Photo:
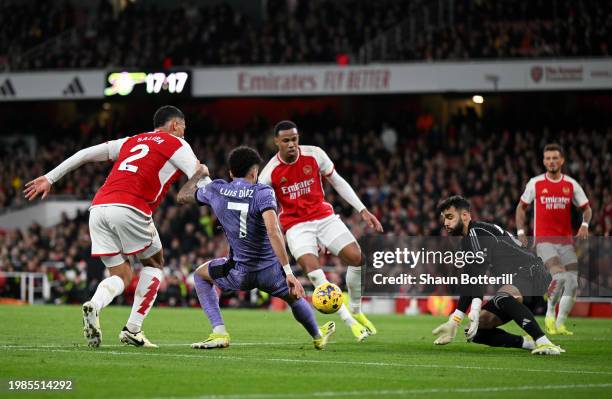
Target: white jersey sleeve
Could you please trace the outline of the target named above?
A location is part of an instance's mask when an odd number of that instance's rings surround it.
[[[589,203],[589,201],[583,189],[577,181],[573,179],[570,179],[571,184],[572,182],[573,188],[573,200],[574,205],[581,208],[585,206]]]
[[[275,155],[261,171],[258,178],[258,183],[265,184],[272,186],[272,173],[274,169],[279,162],[278,161],[276,156]]]
[[[118,157],[122,146],[129,138],[130,137],[126,137],[121,139],[115,140],[107,141],[108,147],[109,160],[115,161]]]
[[[181,141],[182,145],[172,156],[169,160],[171,164],[181,171],[189,178],[193,176],[199,163],[192,149],[188,143],[182,139],[178,139]]]
[[[59,165],[45,175],[51,184],[55,183],[68,173],[86,163],[91,162],[99,162],[117,159],[118,154],[122,144],[127,139],[119,139],[110,141],[100,144],[82,149],[64,161]]]
[[[535,198],[535,179],[533,178],[528,181],[525,190],[521,196],[520,200],[525,204],[529,204],[533,202]]]
[[[318,164],[321,175],[326,177],[331,175],[334,170],[334,165],[333,163],[325,151],[319,147],[313,147],[313,153]]]

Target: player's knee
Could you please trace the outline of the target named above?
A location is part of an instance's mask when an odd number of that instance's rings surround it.
[[[358,266],[362,265],[362,260],[365,259],[360,249],[357,245],[353,243],[347,247],[343,251],[342,257],[345,262],[349,265]]]
[[[145,266],[157,268],[162,269],[164,265],[164,259],[163,252],[161,251],[148,258],[142,259],[141,258],[141,263]]]
[[[491,299],[496,307],[501,310],[504,302],[506,300],[513,297],[510,293],[504,292],[503,291],[495,294]]]
[[[482,311],[479,316],[479,321],[478,328],[481,329],[492,329],[500,325],[501,324],[501,320],[494,314],[488,311]]]
[[[564,273],[566,270],[564,266],[562,264],[560,258],[556,256],[546,261],[545,264],[546,267],[552,275],[554,275],[558,273]]]

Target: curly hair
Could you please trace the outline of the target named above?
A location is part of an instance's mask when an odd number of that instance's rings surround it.
[[[258,152],[253,148],[246,146],[239,146],[231,151],[228,157],[229,168],[233,176],[237,178],[245,177],[249,171],[253,166],[261,164],[263,161]]]

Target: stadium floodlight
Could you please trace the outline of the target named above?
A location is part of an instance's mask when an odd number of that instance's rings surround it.
[[[475,95],[472,97],[472,101],[477,104],[481,104],[484,103],[484,99],[483,96],[479,95]]]

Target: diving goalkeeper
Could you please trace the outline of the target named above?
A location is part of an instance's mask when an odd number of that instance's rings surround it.
[[[533,314],[524,303],[532,296],[544,293],[548,285],[550,278],[540,258],[527,250],[509,233],[495,224],[472,221],[470,213],[470,203],[462,196],[453,196],[440,203],[438,209],[444,220],[444,226],[451,235],[463,236],[460,246],[463,251],[484,252],[486,261],[482,265],[472,264],[466,267],[468,273],[472,275],[479,274],[484,275],[489,270],[492,275],[513,274],[513,284],[502,285],[491,299],[482,307],[483,286],[472,286],[469,294],[462,294],[455,311],[447,321],[433,330],[433,334],[439,337],[433,342],[438,345],[444,345],[452,342],[461,323],[470,305],[469,326],[464,332],[468,341],[495,347],[508,347],[531,350],[532,354],[557,355],[565,351],[548,339],[535,319]],[[498,327],[513,320],[529,335],[525,337],[508,333]]]

